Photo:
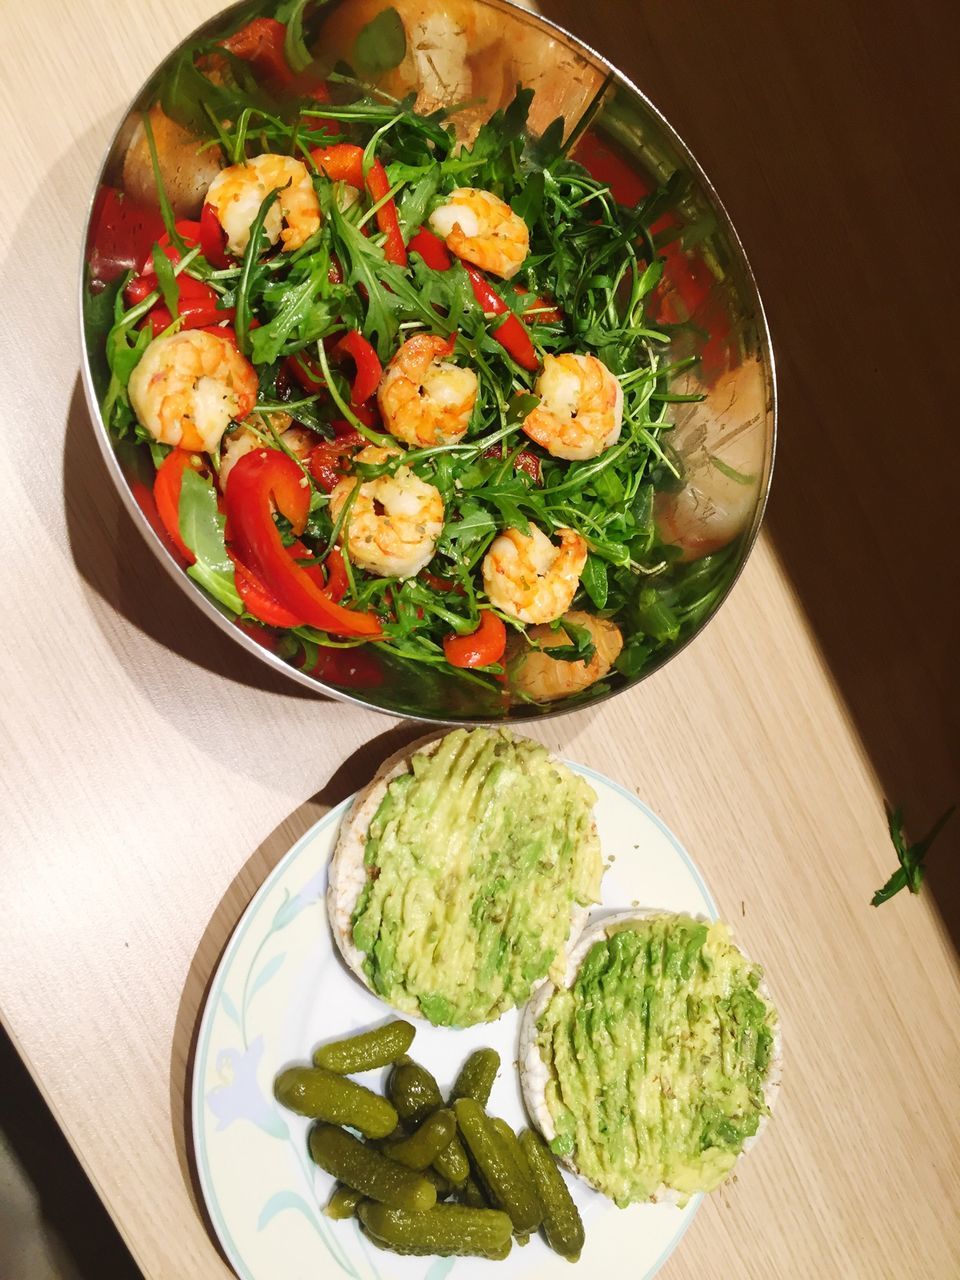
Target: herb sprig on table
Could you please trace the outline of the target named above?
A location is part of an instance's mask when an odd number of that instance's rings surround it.
[[[912,844],[908,843],[904,832],[902,808],[893,809],[885,802],[885,808],[890,834],[900,865],[887,881],[873,896],[871,903],[875,908],[887,901],[906,886],[914,894],[919,894],[925,873],[924,859],[929,849],[956,809],[956,805],[951,805],[940,817],[922,839]]]

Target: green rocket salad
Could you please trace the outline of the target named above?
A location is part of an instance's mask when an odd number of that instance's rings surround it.
[[[243,51],[243,30],[231,38],[182,50],[158,86],[158,104],[142,121],[165,226],[142,265],[121,280],[106,349],[111,379],[101,404],[112,431],[149,444],[157,474],[154,489],[160,521],[195,579],[249,626],[274,629],[278,650],[323,677],[332,653],[368,645],[381,656],[453,671],[515,702],[571,695],[617,672],[630,679],[696,627],[724,592],[739,557],[736,542],[689,565],[657,532],[654,495],[683,483],[680,464],[669,444],[672,412],[674,379],[696,359],[673,356],[674,326],[655,319],[664,259],[650,230],[680,198],[678,182],[668,182],[629,206],[573,156],[589,159],[589,136],[577,122],[558,119],[538,138],[526,131],[532,91],[522,88],[462,146],[448,113],[416,114],[412,101],[390,98],[343,67],[302,91],[291,73],[303,67],[302,32],[282,36],[290,82]],[[199,222],[178,218],[163,188],[162,121],[190,128],[200,154],[243,176],[267,156],[302,163],[319,214],[295,243],[289,242],[296,179],[279,180],[252,208],[241,253],[227,234],[229,205],[214,201],[224,175],[210,185]],[[551,358],[573,355],[598,360],[620,387],[622,422],[592,457],[562,457],[532,437],[531,416],[548,405],[543,378]],[[459,434],[404,440],[385,411],[385,381],[403,346],[420,334],[437,338],[436,369],[471,370],[476,382]],[[376,484],[389,477],[412,492],[412,476],[438,495],[443,507],[423,565],[410,572],[376,572],[353,525],[365,500],[372,519],[390,519]],[[494,588],[491,550],[506,531],[527,551],[538,529],[557,553],[558,531],[572,531],[584,552],[557,607],[510,607]],[[484,271],[435,233],[435,214],[464,190],[491,195],[525,225],[529,245],[516,270]],[[219,352],[229,373],[190,373],[194,393],[203,377],[221,378],[229,419],[212,441],[183,407],[172,431],[153,399],[167,388],[174,350],[178,359],[203,360]],[[377,32],[368,59],[396,35]]]

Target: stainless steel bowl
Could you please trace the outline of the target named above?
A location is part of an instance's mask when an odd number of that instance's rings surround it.
[[[81,284],[84,385],[98,440],[122,499],[164,568],[216,624],[266,663],[316,691],[393,714],[436,723],[534,719],[597,703],[651,674],[696,635],[720,606],[748,556],[761,521],[773,465],[776,408],[773,357],[761,301],[741,243],[709,180],[678,135],[643,93],[609,63],[560,27],[500,0],[393,0],[408,35],[404,62],[378,77],[385,90],[418,93],[417,107],[429,110],[466,98],[483,101],[455,117],[467,136],[511,97],[518,80],[535,90],[531,127],[541,131],[558,113],[589,142],[576,152],[601,179],[631,173],[639,191],[672,178],[684,191],[673,211],[681,241],[667,255],[663,301],[666,319],[691,321],[675,339],[670,355],[699,354],[703,359],[672,388],[679,394],[706,393],[705,401],[677,403],[670,443],[682,465],[683,485],[657,495],[656,510],[661,537],[682,549],[673,573],[698,603],[678,636],[655,653],[646,669],[632,681],[616,672],[573,698],[533,705],[446,673],[401,662],[365,645],[360,673],[346,660],[317,676],[283,657],[268,629],[245,625],[211,598],[182,569],[157,531],[150,490],[153,468],[147,448],[113,438],[100,410],[108,379],[103,343],[110,321],[104,278],[123,268],[122,237],[104,226],[103,201],[109,189],[152,199],[144,174],[146,153],[140,114],[155,103],[159,78],[185,48],[232,31],[252,14],[249,3],[233,5],[199,28],[169,56],[135,98],[121,121],[101,168],[87,226]],[[389,0],[347,0],[316,9],[310,47],[320,76],[352,47],[356,34]],[[198,211],[207,180],[178,165],[174,138],[164,172],[169,192],[183,217]],[[453,74],[438,68],[425,33],[431,21],[451,22],[457,31]]]

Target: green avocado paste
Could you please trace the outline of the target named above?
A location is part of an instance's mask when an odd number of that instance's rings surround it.
[[[592,812],[596,797],[587,782],[553,759],[543,747],[500,730],[456,730],[445,737],[433,753],[414,753],[409,772],[392,779],[369,827],[364,851],[368,878],[352,918],[354,944],[364,953],[364,969],[374,990],[397,1009],[422,1014],[435,1024],[461,1027],[495,1019],[506,1010],[527,1000],[533,985],[561,961],[575,906],[597,902],[603,865]]]
[[[758,992],[763,972],[735,947],[725,924],[704,924],[684,915],[661,915],[616,925],[587,952],[572,987],[556,989],[537,1023],[537,1047],[550,1073],[545,1098],[557,1132],[551,1145],[558,1156],[570,1157],[582,1174],[620,1206],[649,1199],[664,1184],[685,1196],[714,1189],[728,1176],[747,1139],[755,1134],[765,1113],[764,1084],[770,1070],[777,1014]]]

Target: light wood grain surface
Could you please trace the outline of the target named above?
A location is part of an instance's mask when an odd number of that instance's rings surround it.
[[[913,258],[933,267],[932,223],[910,182],[910,157],[938,154],[936,87],[910,79],[911,56],[948,70],[931,14],[910,10],[911,52],[903,56],[889,6],[814,5],[624,3],[544,6],[631,73],[678,125],[725,197],[759,272],[784,367],[783,466],[768,528],[730,600],[706,633],[656,678],[607,705],[532,729],[539,739],[633,787],[684,840],[749,951],[765,963],[783,1015],[787,1072],[776,1120],[733,1184],[709,1200],[663,1274],[667,1277],[953,1277],[960,1274],[960,994],[949,876],[919,897],[872,910],[867,900],[893,867],[880,804],[884,786],[900,785],[921,823],[956,794],[955,557],[929,541],[954,488],[940,453],[925,461],[930,516],[912,520],[882,487],[897,474],[891,459],[853,471],[896,407],[923,436],[954,347],[922,304],[949,284],[908,271],[902,217]],[[4,562],[0,1000],[3,1021],[149,1280],[226,1276],[196,1203],[183,1098],[198,1013],[219,952],[255,887],[300,831],[366,778],[410,727],[311,696],[267,673],[198,615],[157,566],[113,493],[93,438],[79,383],[75,292],[82,226],[97,164],[122,107],[163,53],[215,7],[200,0],[47,0],[0,10],[0,110],[12,163],[0,226],[0,404],[6,431],[0,479],[0,534]],[[903,576],[906,539],[916,560],[940,555],[944,581],[920,600]],[[914,333],[864,335],[855,319],[903,324]],[[901,265],[892,285],[876,278],[892,252]],[[852,495],[850,523],[836,513],[844,491]],[[915,310],[896,316],[905,291]]]

